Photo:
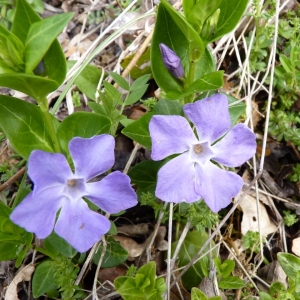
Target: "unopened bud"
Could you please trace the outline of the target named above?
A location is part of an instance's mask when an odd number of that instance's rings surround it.
[[[174,51],[173,51],[163,43],[160,43],[159,45],[162,56],[163,62],[165,66],[168,70],[173,76],[173,77],[177,79],[184,78],[184,70],[182,66],[180,58],[178,57]]]

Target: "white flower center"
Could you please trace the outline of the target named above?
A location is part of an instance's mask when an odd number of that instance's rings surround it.
[[[67,179],[67,183],[65,187],[65,196],[72,199],[77,199],[81,198],[86,195],[85,180],[82,178],[73,178],[68,180]]]
[[[196,163],[205,164],[210,161],[214,154],[212,149],[208,142],[202,142],[204,143],[195,144],[191,146],[190,150],[191,160]]]

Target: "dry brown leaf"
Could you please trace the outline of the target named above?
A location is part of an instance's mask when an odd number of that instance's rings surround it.
[[[27,265],[27,266],[20,270],[14,278],[13,280],[8,287],[6,292],[5,299],[8,300],[19,300],[17,293],[17,285],[24,280],[25,281],[29,281],[31,278],[33,271],[34,273],[35,267],[34,265]]]
[[[287,288],[287,277],[285,273],[280,265],[278,261],[274,261],[258,270],[257,275],[263,280],[269,284],[271,284],[276,281],[278,281],[285,285]]]
[[[240,207],[243,212],[243,218],[241,224],[241,232],[245,235],[249,230],[255,232],[259,231],[258,224],[257,208],[256,201],[255,197],[248,193],[240,203]],[[275,232],[277,229],[277,227],[271,220],[264,205],[259,201],[258,205],[258,209],[260,214],[260,223],[261,235],[265,237],[271,233]],[[267,200],[262,198],[263,202]],[[237,197],[238,198],[239,194]]]

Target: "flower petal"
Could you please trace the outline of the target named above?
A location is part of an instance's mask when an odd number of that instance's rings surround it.
[[[256,150],[256,145],[255,136],[253,132],[244,124],[237,124],[228,132],[224,138],[223,138],[212,147],[215,154],[212,158],[215,161],[229,167],[234,167],[239,166],[249,159],[255,154]]]
[[[189,104],[184,105],[184,111],[187,116],[192,122],[196,127],[198,135],[200,142],[208,141],[208,142],[212,143],[218,139],[228,131],[231,127],[231,123],[228,106],[228,100],[226,96],[221,94],[215,94],[211,96],[211,97],[196,101],[195,103]]]
[[[194,164],[191,160],[188,153],[184,153],[175,158],[168,162],[159,170],[157,184],[155,194],[158,198],[164,201],[177,203],[184,202],[194,202],[200,200],[201,196],[197,194],[194,187],[195,185],[195,169]]]
[[[69,150],[74,163],[76,176],[84,178],[87,181],[92,178],[103,173],[112,167],[114,163],[114,152],[115,142],[114,138],[110,135],[106,134],[102,134],[91,138],[84,138],[76,137],[71,140],[69,144]]]
[[[130,184],[130,178],[126,175],[118,171],[116,171],[103,178],[101,181],[88,183],[86,185],[87,193],[86,197],[96,205],[106,212],[111,213],[117,213],[121,211],[137,205],[137,198],[136,194]]]
[[[208,206],[212,211],[216,213],[230,204],[232,200],[232,198],[236,196],[244,185],[242,178],[233,172],[224,170],[219,168],[212,163],[208,164],[204,168],[198,164],[196,166],[196,184],[195,189],[202,197]]]
[[[57,212],[63,204],[64,200],[61,195],[61,188],[51,188],[41,191],[37,196],[32,192],[26,196],[22,202],[14,209],[9,218],[16,224],[30,232],[34,232],[38,238],[42,239],[50,235],[53,229],[56,217]]]
[[[198,143],[198,141],[190,126],[188,122],[184,117],[180,116],[168,116],[156,115],[152,117],[149,126],[150,134],[152,141],[152,152],[151,156],[153,160],[160,160],[172,154],[179,153],[186,151],[190,148],[190,145]]]
[[[48,187],[60,185],[60,184],[64,185],[68,179],[73,176],[69,165],[64,155],[57,153],[49,153],[44,151],[38,150],[34,150],[30,155],[28,165],[28,174],[31,179],[35,184],[34,191],[35,194]]]
[[[84,252],[90,249],[93,245],[95,243],[99,241],[102,235],[108,232],[111,226],[109,221],[103,216],[89,209],[87,203],[82,199],[76,201],[66,201],[62,208],[55,227],[55,231],[58,235],[64,239],[78,251],[80,252]]]

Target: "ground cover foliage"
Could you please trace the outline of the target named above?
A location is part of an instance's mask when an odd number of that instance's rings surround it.
[[[0,35],[0,181],[0,296],[4,299],[220,299],[300,299],[299,183],[300,179],[299,106],[300,14],[298,1],[197,0],[169,1],[63,1],[18,0],[1,2]]]

